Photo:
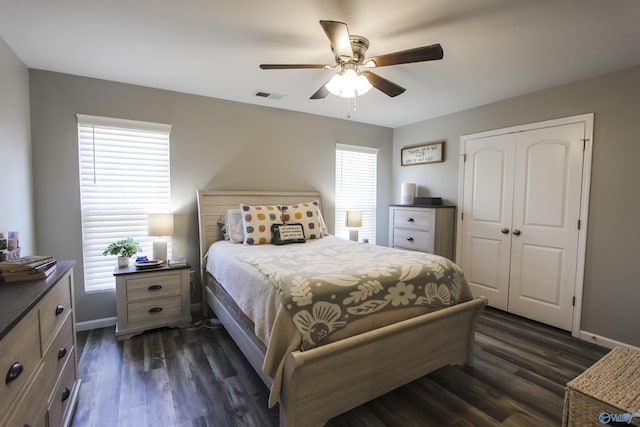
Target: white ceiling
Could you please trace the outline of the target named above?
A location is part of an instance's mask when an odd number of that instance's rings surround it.
[[[0,35],[29,68],[42,69],[346,119],[347,101],[330,95],[324,100],[308,99],[335,71],[331,70],[259,70],[259,63],[334,63],[328,40],[318,22],[323,19],[347,22],[350,33],[369,38],[368,57],[440,42],[444,49],[444,60],[377,68],[376,73],[408,89],[404,94],[392,99],[374,89],[358,99],[358,109],[351,120],[392,128],[618,69],[640,64],[640,0],[236,0],[0,0]],[[283,96],[279,99],[255,97],[258,90]]]

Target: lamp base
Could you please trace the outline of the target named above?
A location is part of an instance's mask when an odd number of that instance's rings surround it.
[[[153,241],[153,259],[155,260],[166,261],[167,259],[167,244],[166,240],[162,239],[158,239]]]
[[[349,232],[349,239],[352,241],[358,242],[358,229],[350,229]]]

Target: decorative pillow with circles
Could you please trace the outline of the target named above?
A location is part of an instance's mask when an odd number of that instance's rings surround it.
[[[303,225],[305,238],[308,240],[315,239],[319,239],[323,237],[322,226],[319,219],[319,205],[318,201],[313,201],[311,202],[299,203],[291,205],[283,205],[279,206],[282,213],[284,224],[289,224],[298,223]]]
[[[282,214],[278,206],[254,206],[241,204],[240,207],[242,214],[244,237],[244,245],[254,245],[271,243],[272,236],[271,225],[274,224],[282,223]]]

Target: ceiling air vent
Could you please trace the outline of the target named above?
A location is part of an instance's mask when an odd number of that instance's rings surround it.
[[[260,91],[259,91],[255,93],[255,96],[264,98],[275,99],[280,99],[284,97],[284,95],[280,94],[276,94]]]

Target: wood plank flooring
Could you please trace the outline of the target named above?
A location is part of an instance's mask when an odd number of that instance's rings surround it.
[[[79,402],[72,425],[77,427],[98,426],[223,426],[278,426],[278,408],[267,409],[268,391],[224,329],[163,329],[148,332],[123,342],[117,342],[113,327],[78,333],[79,375],[82,380]],[[578,375],[607,353],[607,349],[575,339],[565,332],[490,308],[481,315],[476,334],[474,367],[446,367],[331,420],[327,426],[405,427],[446,426],[560,426],[565,384]]]

